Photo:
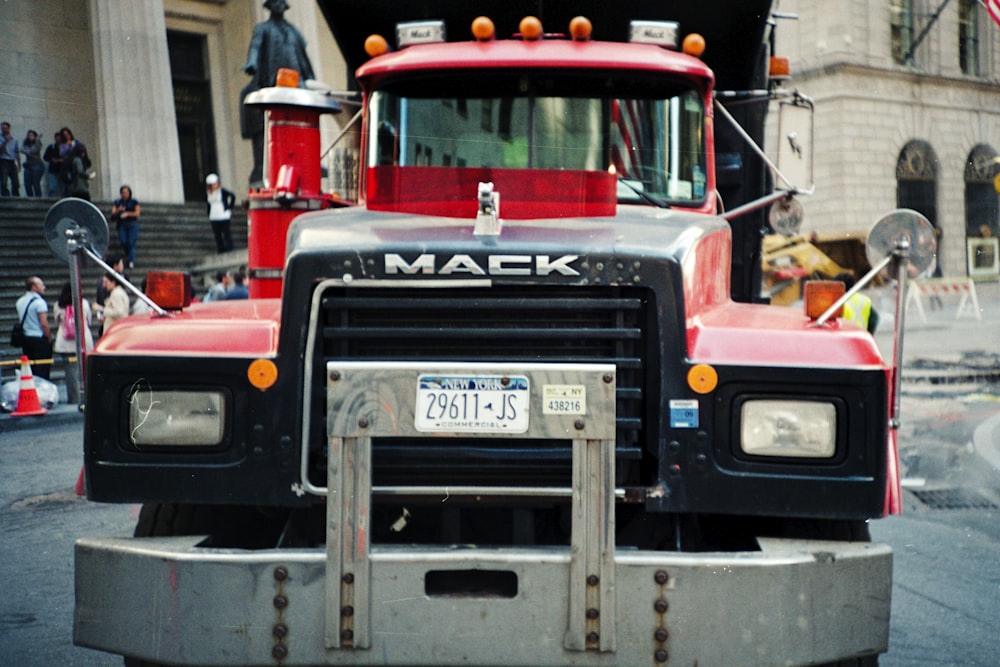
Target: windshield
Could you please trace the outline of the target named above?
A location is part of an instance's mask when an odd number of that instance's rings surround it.
[[[465,71],[443,78],[418,78],[387,85],[372,95],[367,166],[557,169],[611,172],[621,180],[619,199],[632,201],[653,200],[688,205],[706,198],[703,98],[690,82],[666,81],[663,76],[637,77],[635,72],[576,75],[563,71],[555,73],[485,73]]]

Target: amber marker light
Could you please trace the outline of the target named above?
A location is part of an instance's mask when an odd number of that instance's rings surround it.
[[[543,34],[541,21],[537,17],[531,16],[527,16],[520,21],[519,28],[521,36],[526,40],[533,41],[539,40]]]
[[[690,368],[687,376],[688,386],[695,392],[699,394],[707,394],[713,391],[718,385],[718,376],[717,372],[712,366],[705,364],[697,364]]]
[[[495,28],[494,24],[490,18],[483,16],[479,16],[472,21],[471,30],[473,36],[476,41],[489,41],[493,39],[495,35]]]
[[[771,56],[769,60],[769,77],[774,80],[785,80],[791,77],[790,66],[790,61],[788,57],[782,56]]]
[[[297,70],[289,68],[279,68],[276,77],[276,86],[281,87],[290,87],[295,88],[299,87],[299,73]]]
[[[366,53],[371,57],[375,57],[386,54],[389,49],[388,44],[385,38],[377,34],[373,34],[366,38],[364,45]]]
[[[844,282],[833,280],[823,280],[821,281],[809,281],[805,282],[803,293],[804,306],[806,315],[812,320],[818,319],[826,310],[845,294],[846,288]],[[843,309],[842,307],[832,315],[837,318],[842,317]]]
[[[275,384],[278,374],[278,370],[273,361],[266,359],[256,359],[248,365],[247,376],[250,384],[261,391],[265,391]]]
[[[704,37],[696,32],[686,35],[682,43],[682,49],[683,53],[696,57],[700,57],[704,53],[706,46],[706,42]]]
[[[571,37],[574,41],[586,41],[590,39],[592,32],[592,22],[587,18],[583,16],[577,16],[570,21],[569,30]]]

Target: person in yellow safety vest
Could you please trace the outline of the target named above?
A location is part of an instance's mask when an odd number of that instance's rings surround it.
[[[843,319],[852,322],[874,334],[879,321],[879,316],[869,297],[859,292],[850,297],[843,307]],[[856,281],[853,275],[849,273],[841,273],[835,279],[844,283],[847,290],[851,289]]]

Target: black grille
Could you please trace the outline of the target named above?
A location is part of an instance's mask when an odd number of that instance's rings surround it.
[[[528,286],[522,288],[362,289],[329,288],[321,301],[322,344],[317,350],[316,369],[323,369],[328,360],[416,360],[496,362],[613,363],[617,369],[617,457],[635,459],[642,456],[646,408],[659,360],[648,358],[655,348],[655,305],[648,290],[637,288],[540,288]],[[322,378],[317,378],[316,389],[322,393]]]

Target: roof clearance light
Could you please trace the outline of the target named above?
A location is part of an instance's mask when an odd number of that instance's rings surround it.
[[[542,23],[537,17],[531,16],[527,16],[522,19],[519,25],[520,34],[523,39],[530,41],[540,40],[543,35]]]
[[[815,280],[805,282],[803,294],[803,298],[806,316],[813,320],[817,319],[847,291],[844,282],[833,280]],[[835,313],[834,317],[842,317],[842,308]]]
[[[592,22],[587,18],[583,16],[576,16],[570,21],[569,28],[570,35],[574,41],[586,41],[590,39],[592,31]]]
[[[682,43],[682,49],[683,53],[695,57],[699,57],[705,52],[706,44],[704,37],[697,33],[691,33],[686,36]]]
[[[629,41],[635,43],[654,44],[677,51],[677,39],[679,24],[673,21],[630,21],[630,28]]]
[[[373,34],[366,38],[364,45],[365,51],[370,57],[375,57],[383,55],[389,51],[388,43],[384,37],[377,34]]]
[[[297,70],[289,68],[279,68],[276,75],[275,85],[279,87],[287,87],[298,88],[299,86],[300,76]]]
[[[473,36],[476,41],[489,41],[493,39],[495,35],[495,27],[491,19],[484,16],[480,16],[472,21],[471,29]]]
[[[422,44],[445,42],[445,26],[443,21],[437,20],[400,23],[396,26],[398,48]]]

